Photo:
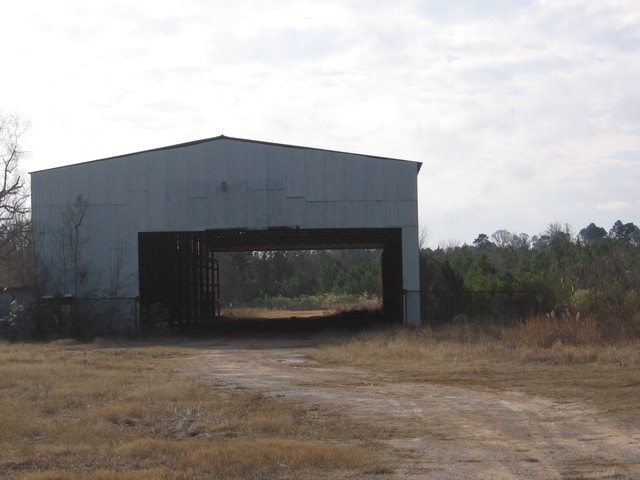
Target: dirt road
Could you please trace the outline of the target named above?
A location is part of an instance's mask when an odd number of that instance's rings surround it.
[[[385,434],[374,440],[380,448],[382,462],[390,467],[387,471],[371,474],[372,478],[424,479],[640,479],[640,431],[628,426],[616,425],[614,421],[575,403],[559,403],[547,399],[530,397],[516,392],[492,392],[421,383],[411,383],[394,376],[348,367],[326,366],[308,359],[303,350],[311,346],[300,340],[252,340],[243,339],[194,344],[199,374],[221,387],[254,389],[269,396],[288,399],[326,415],[339,412],[358,424],[372,425]]]

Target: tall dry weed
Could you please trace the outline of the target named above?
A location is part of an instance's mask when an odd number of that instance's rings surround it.
[[[516,331],[519,341],[525,345],[542,348],[550,348],[559,343],[564,345],[579,346],[612,345],[637,341],[639,332],[635,325],[620,319],[610,318],[599,320],[592,316],[582,317],[579,313],[573,314],[566,312],[560,315],[551,314],[532,317],[521,322],[517,326]]]

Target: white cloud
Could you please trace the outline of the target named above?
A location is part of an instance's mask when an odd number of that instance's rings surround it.
[[[609,201],[604,203],[599,203],[596,205],[596,209],[602,211],[613,212],[626,211],[630,210],[632,206],[631,202],[625,201]]]

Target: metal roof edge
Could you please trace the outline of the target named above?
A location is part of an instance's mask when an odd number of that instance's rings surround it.
[[[267,145],[285,148],[319,151],[379,159],[386,160],[408,162],[417,164],[417,172],[421,170],[422,162],[367,154],[363,154],[311,147],[247,139],[226,136],[222,134],[219,136],[160,147],[118,155],[82,162],[37,170],[29,172],[29,174],[37,173],[72,167],[111,160],[148,153],[183,148],[200,144],[205,143],[222,140]]]

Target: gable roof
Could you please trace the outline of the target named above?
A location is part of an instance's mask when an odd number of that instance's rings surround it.
[[[36,173],[92,163],[106,161],[114,159],[123,158],[140,154],[183,148],[200,144],[225,140],[278,147],[336,153],[348,155],[356,155],[362,157],[366,157],[385,160],[409,162],[417,164],[417,173],[421,170],[422,162],[365,154],[361,154],[318,148],[309,147],[286,144],[246,139],[219,135],[219,136],[177,144],[134,152],[83,162],[38,170],[29,173]]]

